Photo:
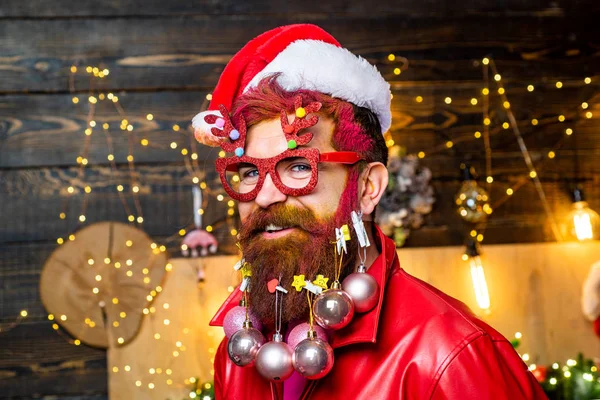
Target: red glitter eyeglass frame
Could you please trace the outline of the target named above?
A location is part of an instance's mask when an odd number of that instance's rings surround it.
[[[331,152],[320,153],[319,149],[313,148],[298,148],[300,149],[287,150],[274,157],[268,158],[256,158],[244,155],[240,157],[235,156],[226,158],[220,158],[216,160],[216,170],[219,174],[223,187],[229,196],[235,200],[242,202],[248,202],[254,200],[261,189],[268,173],[270,175],[275,186],[284,194],[290,196],[302,196],[311,193],[314,189],[318,181],[318,164],[322,162],[346,164],[352,166],[363,159],[359,153],[347,151]],[[289,188],[283,184],[276,170],[276,164],[284,158],[303,158],[307,159],[311,167],[311,176],[310,180],[306,186],[302,188]],[[255,165],[258,169],[259,176],[256,185],[250,192],[244,193],[239,193],[232,189],[227,180],[226,175],[227,171],[236,171],[237,165],[243,163]]]

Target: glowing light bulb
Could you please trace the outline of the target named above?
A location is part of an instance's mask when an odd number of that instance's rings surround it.
[[[470,270],[477,303],[480,308],[485,311],[489,310],[490,306],[490,301],[488,289],[484,271],[482,263],[479,255],[474,255],[469,258]]]
[[[582,241],[595,239],[600,229],[600,216],[593,209],[589,208],[588,203],[584,200],[582,191],[579,189],[574,189],[574,201],[571,212],[567,215],[567,232],[570,237]]]

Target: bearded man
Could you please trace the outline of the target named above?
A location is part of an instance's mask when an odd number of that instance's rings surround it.
[[[334,364],[317,380],[295,371],[287,381],[269,380],[252,365],[242,367],[232,361],[228,338],[224,339],[215,356],[215,391],[217,399],[452,399],[524,399],[545,398],[540,386],[505,338],[478,318],[463,304],[401,270],[394,244],[373,222],[375,209],[387,186],[387,150],[383,135],[391,125],[389,85],[372,65],[342,48],[332,36],[314,25],[290,25],[271,30],[252,40],[231,59],[214,90],[210,108],[193,119],[196,136],[203,144],[218,145],[234,155],[216,161],[225,190],[238,201],[241,220],[239,245],[252,273],[242,290],[235,290],[215,316],[211,325],[222,325],[228,312],[238,305],[243,296],[249,296],[249,311],[263,324],[263,335],[280,343],[280,336],[313,315],[306,294],[311,280],[321,276],[340,281],[363,265],[378,287],[371,308],[355,314],[349,324],[322,337],[333,348]],[[354,226],[352,215],[362,217],[367,237],[360,238],[360,225],[347,242],[340,235],[340,226]],[[299,276],[308,278],[305,288],[295,286]],[[347,247],[341,262],[334,248]],[[273,280],[281,292],[273,291]]]

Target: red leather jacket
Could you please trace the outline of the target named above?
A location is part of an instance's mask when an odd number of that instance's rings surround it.
[[[378,306],[364,314],[356,314],[350,325],[333,333],[330,342],[335,351],[335,363],[331,372],[320,381],[308,381],[300,398],[313,400],[414,399],[494,399],[546,399],[544,392],[510,344],[502,335],[476,317],[464,304],[400,269],[394,242],[378,230],[379,249],[383,250],[368,271],[378,282],[382,289]],[[234,365],[227,356],[227,337],[219,346],[215,359],[215,392],[217,400],[270,399],[282,399],[283,383],[271,384],[262,378],[253,367],[241,368]],[[237,289],[226,301],[210,323],[214,326],[222,326],[223,319],[228,310],[239,303],[241,292]]]

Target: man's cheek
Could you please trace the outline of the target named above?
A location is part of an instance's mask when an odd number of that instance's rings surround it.
[[[245,224],[250,214],[250,210],[248,206],[244,204],[240,203],[239,203],[238,207],[238,211],[241,223],[243,225]]]

